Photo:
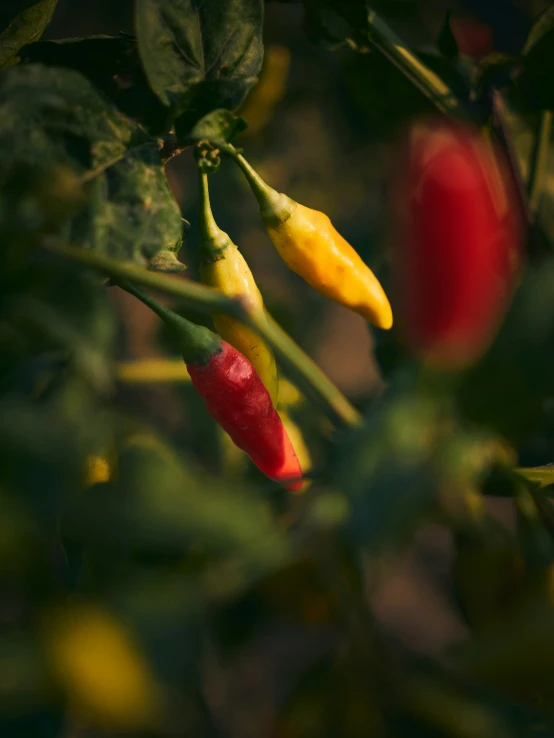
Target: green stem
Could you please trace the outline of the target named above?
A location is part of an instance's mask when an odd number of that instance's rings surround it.
[[[360,425],[362,421],[361,415],[315,363],[274,320],[268,313],[252,312],[245,311],[245,322],[262,336],[272,347],[278,359],[287,365],[289,373],[293,381],[303,390],[304,394],[324,409],[332,410],[331,414],[334,420],[339,420],[343,425],[350,426]]]
[[[468,115],[462,103],[444,81],[420,61],[408,48],[405,44],[374,11],[370,11],[368,20],[371,28],[371,41],[380,52],[385,56],[444,114],[459,117]]]
[[[222,258],[222,253],[228,246],[233,245],[228,235],[219,228],[215,221],[211,207],[210,202],[208,179],[208,175],[199,169],[200,191],[200,215],[199,220],[200,242],[200,250],[201,258],[209,262],[215,261]]]
[[[120,261],[106,255],[92,252],[76,246],[69,246],[50,239],[43,245],[51,252],[96,269],[117,280],[129,280],[165,294],[174,296],[207,313],[219,312],[233,316],[256,330],[266,342],[271,345],[302,391],[316,402],[339,425],[354,426],[362,423],[362,417],[341,392],[275,321],[256,311],[248,310],[240,299],[226,296],[216,290],[181,278],[177,279],[163,274],[150,272],[140,267]]]
[[[546,110],[542,112],[539,130],[535,140],[534,146],[531,157],[531,161],[528,182],[528,193],[530,213],[532,218],[535,219],[539,208],[544,188],[545,177],[548,167],[548,157],[553,114],[552,111]]]
[[[195,324],[172,311],[165,308],[156,301],[125,280],[114,280],[114,283],[146,305],[155,313],[172,329],[179,340],[182,354],[186,363],[191,365],[206,364],[217,354],[222,351],[221,339],[214,333],[207,328]]]
[[[286,195],[277,191],[268,185],[242,155],[230,144],[221,148],[221,152],[233,158],[236,163],[244,174],[258,202],[261,214],[263,219],[266,224],[275,227],[284,222],[290,217],[297,204]]]

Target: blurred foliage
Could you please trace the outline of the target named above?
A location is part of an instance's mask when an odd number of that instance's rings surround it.
[[[335,350],[334,365],[347,372],[360,362],[364,381],[351,393],[366,419],[360,429],[335,429],[284,377],[280,390],[280,409],[308,473],[302,494],[292,496],[265,479],[209,418],[164,330],[156,334],[158,355],[129,362],[129,327],[117,291],[99,274],[47,249],[53,238],[152,268],[176,270],[184,225],[179,206],[194,213],[195,164],[181,148],[204,137],[226,141],[243,130],[235,108],[251,124],[238,139],[269,182],[311,206],[326,210],[365,259],[388,281],[385,203],[387,157],[394,135],[413,115],[432,112],[432,103],[372,45],[372,10],[389,23],[485,126],[491,122],[490,93],[500,90],[515,160],[528,187],[542,110],[550,110],[554,69],[552,7],[498,1],[481,19],[499,41],[491,55],[476,61],[459,52],[455,26],[440,3],[318,0],[264,5],[260,0],[137,0],[124,6],[137,23],[120,34],[110,24],[110,3],[81,4],[107,23],[102,35],[39,40],[52,16],[62,27],[69,3],[14,1],[0,7],[0,619],[0,735],[62,738],[259,736],[367,738],[385,736],[485,738],[554,735],[553,703],[554,665],[553,537],[554,347],[554,156],[550,133],[535,227],[543,235],[495,342],[477,366],[454,378],[430,373],[414,363],[394,332],[375,341],[380,378],[369,379],[370,358]],[[269,310],[311,352],[318,331],[328,338],[335,312],[274,260],[240,178],[225,161],[212,184],[215,216],[241,246],[260,282]],[[398,567],[434,529],[446,543],[431,555],[444,608],[455,623],[437,655],[425,640],[421,621],[397,587]],[[388,591],[410,622],[412,640],[401,637],[397,616],[381,617]],[[194,227],[186,246],[194,277]],[[183,313],[209,324],[209,317],[189,308]],[[443,627],[430,603],[431,630]],[[462,3],[462,10],[478,12],[475,3]],[[337,333],[352,336],[339,319]],[[265,703],[258,682],[272,694]],[[433,598],[423,587],[418,599]]]

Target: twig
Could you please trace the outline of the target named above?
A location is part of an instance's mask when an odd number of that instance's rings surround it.
[[[370,42],[385,56],[444,114],[459,117],[468,117],[468,112],[463,104],[443,80],[418,59],[405,44],[374,11],[370,11],[368,20],[371,28]]]
[[[492,129],[505,154],[512,178],[515,185],[521,210],[528,236],[528,251],[531,256],[538,257],[544,250],[544,239],[540,225],[534,216],[514,145],[506,121],[503,101],[501,93],[497,90],[490,91],[491,99],[491,117]]]

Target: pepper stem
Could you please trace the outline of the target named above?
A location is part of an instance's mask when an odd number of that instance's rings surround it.
[[[247,161],[231,144],[220,150],[232,157],[245,176],[258,202],[263,220],[269,226],[276,227],[287,220],[292,214],[297,204],[286,195],[278,192],[267,184]]]
[[[172,329],[179,340],[181,350],[185,363],[193,365],[206,364],[218,353],[222,350],[221,340],[217,335],[204,326],[199,326],[160,305],[159,303],[125,280],[114,280],[114,283],[122,289],[131,294],[146,305],[154,312]]]
[[[202,259],[208,262],[212,262],[222,258],[222,252],[233,243],[228,235],[220,229],[215,221],[211,207],[209,194],[208,175],[199,169],[200,191],[200,216],[199,220],[200,242],[200,254]]]

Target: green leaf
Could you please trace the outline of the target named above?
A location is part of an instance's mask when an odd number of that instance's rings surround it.
[[[187,138],[188,142],[193,143],[204,140],[206,140],[217,146],[222,146],[230,142],[240,133],[248,127],[247,121],[243,118],[239,116],[235,116],[231,111],[223,109],[218,109],[208,114],[198,121],[193,128]]]
[[[143,431],[130,437],[122,446],[117,465],[118,473],[116,483],[98,487],[85,497],[74,500],[67,512],[67,533],[74,539],[86,541],[91,547],[125,557],[134,552],[183,552],[197,550],[200,565],[223,557],[241,564],[251,573],[264,573],[283,563],[288,555],[288,543],[263,506],[260,498],[231,484],[222,485],[189,462],[185,466],[172,450],[152,434]],[[217,596],[235,588],[233,582],[212,582],[213,595]]]
[[[97,92],[83,76],[73,71],[36,65],[28,65],[10,70],[0,77],[0,185],[4,185],[20,166],[40,170],[51,166],[68,165],[77,173],[91,180],[88,206],[72,219],[64,236],[90,248],[98,249],[118,258],[129,259],[145,265],[162,250],[177,254],[182,242],[182,220],[178,206],[169,189],[157,143],[152,141],[140,127],[124,116]],[[167,258],[156,260],[157,265],[168,266],[171,260]],[[174,259],[171,270],[177,268]]]
[[[398,386],[398,374],[393,389],[365,425],[353,432],[340,449],[336,475],[336,486],[347,494],[350,502],[351,514],[346,526],[350,536],[376,551],[405,544],[421,521],[436,511],[434,473],[430,462],[435,452],[436,441],[432,429],[438,422],[439,406],[435,398]]]
[[[439,35],[437,43],[438,49],[445,58],[449,60],[456,60],[459,55],[458,45],[455,37],[452,31],[450,23],[451,19],[451,11],[447,11],[444,22]]]
[[[529,481],[539,485],[539,487],[546,487],[554,484],[554,464],[549,464],[544,466],[527,468],[523,467],[518,468],[517,472]]]
[[[552,83],[552,78],[554,74],[554,6],[543,13],[533,28],[523,50],[522,68],[517,80],[518,86],[525,95],[529,105],[533,109],[554,109],[554,93]]]
[[[25,47],[21,51],[21,58],[27,63],[37,63],[74,69],[84,75],[100,90],[124,113],[146,127],[151,133],[159,134],[167,128],[167,110],[151,90],[139,58],[137,40],[130,36],[121,36],[113,37],[100,35],[90,37],[37,42]]]
[[[112,352],[114,346],[115,328],[112,306],[107,289],[99,285],[97,277],[69,262],[61,262],[49,256],[37,264],[28,258],[25,270],[3,286],[4,316],[26,341],[33,352],[53,354],[63,363],[67,363],[97,391],[103,392],[111,390],[113,379]],[[17,383],[22,372],[21,368],[12,367],[12,380],[3,378],[3,388],[10,384],[12,390],[21,391]]]
[[[73,375],[64,378],[63,372],[57,376],[58,385],[48,396],[39,400],[9,393],[0,400],[0,485],[4,490],[17,491],[23,504],[30,505],[41,518],[54,524],[58,517],[62,500],[67,499],[84,486],[85,459],[93,448],[99,448],[104,438],[106,416],[98,411],[88,387]]]
[[[262,34],[263,12],[263,0],[137,0],[135,20],[140,54],[151,88],[166,106],[171,106],[173,116],[178,119],[175,130],[183,140],[199,118],[217,108],[234,109],[241,103],[249,89],[256,83],[263,56]]]
[[[92,197],[87,212],[76,217],[72,231],[72,240],[96,250],[140,262],[146,259],[150,268],[160,271],[177,272],[185,267],[176,257],[182,243],[183,222],[179,208],[169,188],[157,147],[148,143],[131,151],[120,161],[96,177],[92,185]]]
[[[37,40],[42,36],[52,17],[57,4],[58,0],[40,0],[17,15],[5,30],[0,35],[0,70],[12,66],[15,58],[22,47]]]

